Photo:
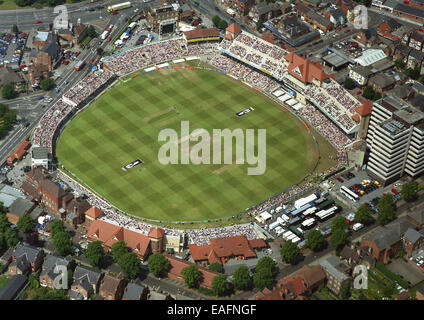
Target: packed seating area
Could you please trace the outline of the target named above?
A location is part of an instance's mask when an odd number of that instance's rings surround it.
[[[235,76],[260,89],[270,93],[279,87],[279,83],[275,80],[269,76],[263,74],[248,66],[247,66],[236,60],[223,54],[218,54],[214,56],[210,62],[212,65],[230,74]]]
[[[246,224],[242,225],[236,225],[228,227],[206,228],[199,229],[195,230],[188,230],[189,241],[190,245],[192,243],[198,245],[205,245],[209,244],[209,239],[228,237],[240,235],[244,235],[249,240],[256,239],[258,237],[253,227],[253,224]]]
[[[330,91],[311,85],[304,90],[304,92],[307,98],[312,101],[329,115],[336,123],[340,127],[346,132],[352,131],[357,124],[351,117],[353,113],[346,108],[348,106],[342,105],[350,102],[355,103],[348,98],[342,98],[344,97],[340,91],[335,92],[333,91],[334,87],[331,87]]]
[[[102,87],[107,81],[113,77],[113,73],[107,70],[100,70],[89,73],[86,77],[81,80],[67,92],[65,93],[63,97],[65,101],[69,100],[73,104],[76,106],[92,95],[95,91]]]
[[[353,113],[355,108],[359,107],[361,104],[358,100],[350,96],[350,93],[347,91],[336,82],[331,80],[330,84],[324,84],[323,88],[327,93],[330,96],[340,104],[347,110],[351,113]]]
[[[46,147],[49,149],[49,152],[52,152],[52,140],[55,132],[57,128],[60,123],[68,114],[73,108],[71,105],[67,104],[61,99],[53,105],[51,109],[46,112],[41,119],[38,126],[35,129],[33,136],[32,145]]]
[[[242,32],[231,43],[228,41],[223,41],[218,47],[218,49],[222,50],[239,60],[247,61],[247,63],[252,63],[253,66],[263,69],[278,80],[282,80],[285,70],[282,59],[287,53],[286,51],[275,45],[273,45],[255,36],[248,33]]]
[[[300,115],[307,121],[325,138],[337,149],[341,149],[348,144],[353,141],[344,133],[330,120],[314,106],[310,104],[308,104],[298,111],[299,115]]]

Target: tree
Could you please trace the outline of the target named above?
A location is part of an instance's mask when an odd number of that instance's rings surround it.
[[[201,273],[198,269],[196,265],[191,265],[182,269],[181,273],[186,284],[189,288],[192,288],[197,287],[202,278],[202,274]]]
[[[216,17],[215,15],[212,19],[212,21],[215,27],[219,27],[220,21],[221,21],[220,17],[216,15]]]
[[[95,26],[89,25],[87,29],[87,35],[92,38],[93,38],[97,36],[97,33],[94,27]]]
[[[247,266],[241,266],[237,268],[233,274],[232,279],[232,283],[234,287],[238,290],[244,290],[248,289],[251,280],[250,273],[250,272]]]
[[[307,247],[314,251],[318,251],[322,249],[324,247],[325,241],[324,237],[320,231],[315,229],[313,230],[311,230],[307,235],[306,239],[306,243],[305,243]]]
[[[16,34],[20,33],[19,32],[19,31],[18,27],[15,23],[12,28],[12,32]]]
[[[381,198],[378,203],[378,215],[377,219],[380,224],[384,225],[394,220],[396,217],[394,206],[393,198],[391,194],[386,194],[385,196],[381,197]]]
[[[71,239],[71,237],[69,233],[64,231],[60,231],[55,234],[53,241],[53,242],[55,249],[59,254],[63,256],[67,254],[72,252],[73,247],[73,243]]]
[[[45,79],[41,80],[40,85],[41,89],[45,90],[46,91],[50,90],[54,87],[54,83],[53,79],[49,78],[43,78]]]
[[[367,7],[370,7],[372,3],[372,0],[362,0],[362,4]]]
[[[95,267],[99,267],[100,262],[106,257],[106,254],[103,247],[102,248],[102,243],[99,241],[96,241],[89,243],[85,252],[84,251],[84,255],[88,260],[91,265]]]
[[[346,281],[346,282],[341,289],[340,294],[341,298],[343,299],[347,299],[350,295],[351,284],[350,281]]]
[[[28,6],[32,4],[33,2],[33,0],[14,0],[15,4],[19,6]]]
[[[271,270],[265,268],[258,270],[253,276],[253,281],[255,288],[259,290],[263,290],[266,287],[270,288],[272,284],[273,277],[271,271]]]
[[[372,86],[367,86],[363,91],[362,95],[367,99],[372,100],[374,98],[374,94],[375,94],[374,90]]]
[[[170,264],[168,260],[165,256],[159,253],[156,253],[151,255],[148,259],[148,263],[149,271],[153,273],[156,277],[158,277],[164,272],[168,269]]]
[[[18,235],[16,231],[10,228],[4,232],[4,235],[7,247],[12,247],[18,244],[19,242],[19,240]]]
[[[7,99],[11,99],[15,97],[17,93],[16,92],[14,88],[13,84],[9,83],[7,83],[3,85],[2,90],[2,94],[3,98]]]
[[[97,51],[97,55],[102,56],[104,52],[105,51],[101,48],[97,48],[96,51]]]
[[[353,89],[355,86],[355,85],[354,81],[350,78],[346,78],[344,82],[344,87],[349,90]]]
[[[5,214],[0,214],[0,232],[4,233],[6,230],[10,229],[11,224]]]
[[[53,290],[49,288],[46,287],[42,287],[35,290],[29,295],[28,300],[69,300],[70,298],[65,290],[62,289],[58,290]]]
[[[276,270],[275,262],[274,261],[271,257],[267,256],[265,256],[260,259],[259,260],[256,266],[256,271],[257,271],[264,268],[270,270],[273,275],[275,274]]]
[[[223,272],[223,268],[221,264],[217,262],[214,262],[210,264],[208,268],[210,270],[221,273]]]
[[[221,29],[225,29],[229,26],[228,25],[227,21],[223,20],[222,19],[219,23],[219,28]]]
[[[26,233],[32,231],[35,225],[35,223],[34,221],[28,213],[24,213],[19,219],[17,223],[18,228],[21,232]]]
[[[301,252],[298,246],[290,240],[288,241],[287,241],[282,245],[280,253],[283,261],[287,263],[293,264],[301,253]]]
[[[363,204],[356,210],[354,221],[360,223],[365,224],[365,225],[369,223],[373,220],[372,216],[372,212],[368,206],[369,205]]]
[[[120,257],[126,253],[128,252],[125,241],[118,241],[112,245],[111,250],[113,256],[113,260],[116,262],[118,262]]]
[[[225,294],[229,290],[230,286],[228,281],[227,280],[225,275],[216,275],[212,280],[212,288],[216,296],[221,296]]]
[[[333,247],[337,250],[341,248],[341,247],[345,245],[348,239],[348,234],[345,230],[341,229],[337,229],[334,231],[332,231],[330,241]]]
[[[261,30],[263,27],[263,22],[259,21],[256,23],[256,26],[257,30]]]
[[[417,181],[414,180],[414,181],[407,182],[403,184],[401,191],[401,194],[405,201],[412,201],[416,199],[419,185],[418,185]]]
[[[65,226],[63,221],[58,219],[54,220],[49,224],[50,234],[53,239],[57,233],[60,232],[64,232],[65,230]]]
[[[124,275],[127,279],[133,279],[140,271],[140,261],[136,254],[133,252],[128,252],[119,257],[118,264],[119,265]]]
[[[394,61],[395,66],[400,69],[406,68],[405,67],[406,65],[404,61],[400,59],[398,59]]]
[[[382,97],[380,92],[375,92],[374,94],[373,101],[377,101],[378,100],[382,98],[380,97]]]
[[[420,75],[420,68],[418,67],[414,67],[416,68],[408,68],[406,72],[409,77],[412,77],[410,78],[417,80]]]
[[[348,223],[347,223],[345,218],[341,216],[338,216],[332,221],[331,226],[331,230],[332,234],[335,230],[339,229],[344,230],[348,229]]]

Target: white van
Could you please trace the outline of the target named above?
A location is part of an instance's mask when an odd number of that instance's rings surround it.
[[[363,228],[364,226],[364,225],[360,223],[357,223],[353,225],[352,229],[355,231],[357,231]]]
[[[282,207],[277,207],[276,209],[276,213],[280,213],[283,209]]]

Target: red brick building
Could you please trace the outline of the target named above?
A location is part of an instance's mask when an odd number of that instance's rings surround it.
[[[103,297],[106,300],[121,300],[123,295],[125,286],[125,282],[122,276],[121,276],[117,278],[112,276],[108,274],[106,274],[103,278],[100,287],[99,291],[99,295]]]

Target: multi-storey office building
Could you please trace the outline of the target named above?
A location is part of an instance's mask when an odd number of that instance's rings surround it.
[[[411,176],[414,177],[424,172],[424,112],[395,97],[388,95],[374,103],[367,135],[367,144],[370,150],[370,154],[367,169],[369,174],[384,184],[390,183],[398,179],[406,173]]]

